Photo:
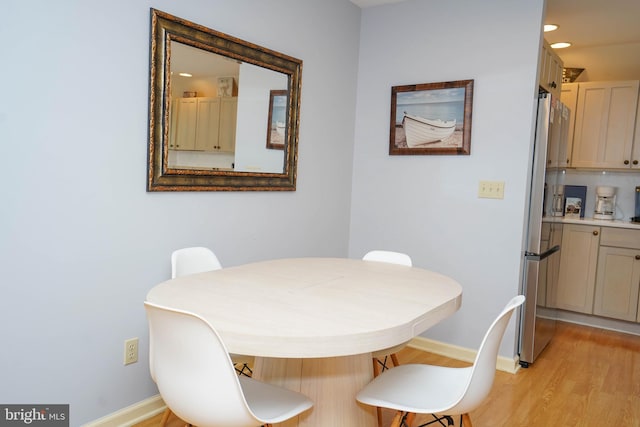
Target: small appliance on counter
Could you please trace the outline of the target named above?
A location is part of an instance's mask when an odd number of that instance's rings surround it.
[[[564,216],[564,185],[555,184],[557,185],[552,185],[553,193],[551,216]]]
[[[594,219],[613,220],[615,215],[615,210],[616,188],[611,186],[596,186],[596,200],[594,213],[593,217]]]

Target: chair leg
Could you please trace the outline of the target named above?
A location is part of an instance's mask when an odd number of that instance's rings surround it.
[[[252,373],[253,373],[251,369],[248,365],[249,364],[244,363],[241,368],[238,368],[238,367],[234,365],[234,367],[238,375],[242,375],[248,377],[252,377]]]
[[[171,409],[167,408],[164,412],[162,418],[160,422],[160,427],[165,427],[170,416],[172,412]]]
[[[411,427],[412,426],[415,419],[416,415],[415,413],[408,413],[406,417],[405,418],[405,424],[407,427]]]
[[[466,413],[461,416],[461,426],[464,425],[464,427],[472,427],[472,425],[470,417],[468,413]]]
[[[403,414],[401,411],[398,411],[394,417],[390,426],[391,427],[400,427],[402,422]]]
[[[378,426],[379,427],[383,427],[382,422],[382,410],[380,407],[376,407],[377,416]]]
[[[380,375],[381,372],[378,360],[376,358],[372,358],[373,368],[374,374],[374,378]]]
[[[392,352],[391,357],[394,367],[396,367],[400,365],[398,359],[397,354]]]

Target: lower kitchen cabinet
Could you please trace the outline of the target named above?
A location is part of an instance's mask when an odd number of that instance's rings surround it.
[[[545,281],[546,283],[545,297],[546,306],[551,307],[556,307],[556,295],[555,295],[554,291],[557,287],[562,251],[558,256],[552,256],[547,259],[546,273],[547,277]],[[563,225],[559,223],[550,223],[550,238],[548,247],[552,247],[558,245],[562,246]]]
[[[640,321],[640,316],[638,312],[640,281],[640,231],[610,228],[604,227],[602,233],[597,268],[598,268],[595,289],[594,314],[627,321]]]
[[[589,314],[593,314],[593,306],[599,243],[600,237],[600,227],[587,225],[563,224],[561,258],[557,285],[552,290],[552,302],[556,308]]]

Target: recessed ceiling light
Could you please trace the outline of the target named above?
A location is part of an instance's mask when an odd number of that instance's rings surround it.
[[[192,74],[188,73],[187,73],[181,72],[183,73],[179,73],[180,76],[185,77],[192,77]]]
[[[570,47],[572,44],[569,42],[559,42],[549,45],[554,49],[560,49]]]
[[[544,28],[544,32],[548,32],[557,30],[559,28],[558,25],[552,24],[545,24],[543,28]]]

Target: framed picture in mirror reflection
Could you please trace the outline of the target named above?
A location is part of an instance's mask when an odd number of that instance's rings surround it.
[[[266,148],[284,150],[286,138],[287,108],[288,103],[287,94],[288,94],[287,90],[271,90],[270,93],[268,117]]]

